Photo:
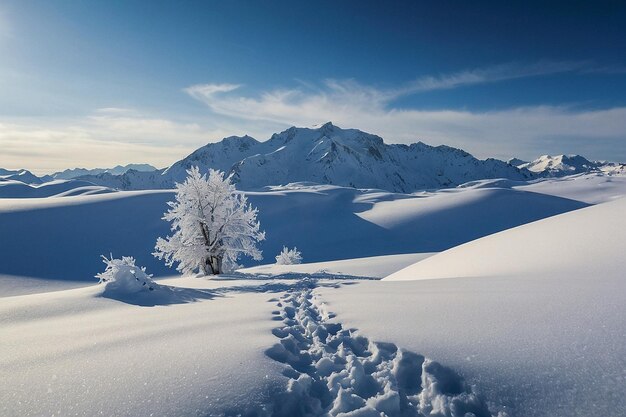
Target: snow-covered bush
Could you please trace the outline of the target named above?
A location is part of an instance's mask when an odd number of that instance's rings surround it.
[[[106,265],[105,271],[96,275],[100,282],[106,284],[106,291],[113,291],[123,293],[135,293],[143,291],[153,291],[158,285],[151,279],[152,275],[148,275],[144,267],[136,267],[134,257],[122,257],[121,259],[107,258],[102,255],[103,261]]]
[[[297,250],[297,248],[290,249],[284,246],[281,252],[276,257],[276,264],[281,265],[288,265],[301,264],[302,260],[301,252]]]
[[[169,202],[170,209],[165,213],[163,219],[172,223],[171,229],[174,235],[164,238],[158,238],[153,256],[165,260],[166,265],[171,266],[178,261],[177,270],[185,274],[200,272],[206,274],[217,274],[236,269],[239,255],[247,255],[256,260],[262,259],[261,252],[257,247],[257,243],[265,239],[265,233],[260,231],[260,225],[257,219],[257,210],[248,203],[245,195],[237,192],[229,177],[225,177],[223,172],[210,169],[208,175],[201,175],[197,166],[187,171],[188,176],[182,184],[176,183],[177,191],[174,202]]]

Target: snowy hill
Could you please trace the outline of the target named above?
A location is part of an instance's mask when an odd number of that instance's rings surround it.
[[[268,235],[262,248],[269,263],[284,244],[302,250],[305,262],[360,257],[339,261],[251,268],[215,279],[162,275],[174,273],[150,255],[156,237],[168,232],[168,224],[160,218],[173,191],[128,191],[65,197],[0,199],[0,354],[0,415],[231,415],[289,417],[308,415],[349,416],[551,417],[556,416],[619,416],[623,409],[624,329],[623,241],[625,200],[611,201],[626,192],[625,178],[588,174],[528,183],[501,179],[477,181],[458,188],[409,195],[325,185],[290,184],[247,193]],[[157,275],[154,289],[135,294],[109,293],[109,284],[95,284],[94,274],[104,270],[99,253],[136,256],[138,263]],[[463,264],[474,276],[394,282],[355,278],[385,275],[422,259],[416,266],[437,258],[443,274]],[[480,237],[538,219],[578,208],[582,209],[475,240]],[[462,249],[494,240],[472,256]],[[450,248],[461,243],[467,244],[440,254],[417,253]],[[588,209],[582,201],[603,203]]]
[[[479,160],[461,150],[445,146],[433,147],[420,142],[411,145],[385,144],[382,138],[356,129],[342,129],[329,122],[318,128],[301,128],[293,127],[273,136],[264,143],[248,136],[224,138],[221,142],[208,144],[164,170],[149,173],[132,171],[120,176],[104,174],[80,178],[97,184],[126,190],[156,188],[171,188],[176,181],[183,181],[190,166],[198,166],[202,172],[212,168],[231,173],[239,189],[252,190],[268,185],[277,185],[295,182],[309,182],[338,185],[359,188],[376,188],[399,192],[412,192],[418,190],[455,186],[471,180],[490,178],[505,178],[519,180],[532,178],[534,174],[495,159]]]
[[[583,202],[531,192],[508,189],[462,189],[415,195],[395,194],[378,190],[362,190],[333,186],[307,186],[295,184],[288,187],[274,187],[264,191],[246,193],[253,206],[258,207],[261,228],[266,231],[266,239],[261,245],[266,262],[278,254],[284,245],[298,247],[307,262],[407,253],[437,252],[486,235],[538,219],[587,206]],[[168,207],[166,202],[173,199],[173,191],[135,191],[56,198],[0,199],[0,232],[13,238],[0,241],[0,274],[89,281],[101,267],[100,254],[131,255],[158,276],[175,273],[151,255],[157,238],[169,234],[169,224],[160,218]],[[241,259],[246,267],[255,264],[249,259]],[[37,254],[38,262],[31,262],[33,252]],[[69,265],[67,258],[75,259]]]
[[[27,184],[21,181],[8,180],[4,181],[0,181],[0,198],[31,198],[60,197],[97,194],[113,192],[116,191],[107,187],[93,185],[91,183],[79,180],[55,180],[38,184]]]
[[[529,162],[525,162],[514,158],[508,162],[522,169],[527,169],[532,172],[539,174],[543,176],[556,177],[585,173],[598,172],[605,173],[611,175],[626,173],[626,164],[617,163],[602,161],[591,161],[579,155],[559,155],[555,156],[543,155],[536,160]]]
[[[346,325],[356,327],[377,340],[390,340],[451,366],[480,387],[487,398],[498,398],[511,416],[620,416],[626,407],[622,381],[626,355],[624,340],[626,279],[624,274],[626,259],[623,255],[623,243],[626,239],[626,199],[623,198],[524,225],[473,241],[425,259],[386,278],[380,283],[366,282],[341,291],[323,290],[322,295]]]

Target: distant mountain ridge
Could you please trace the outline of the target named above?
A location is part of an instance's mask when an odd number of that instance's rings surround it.
[[[386,144],[381,137],[355,129],[342,129],[329,122],[317,128],[303,128],[293,127],[271,136],[269,140],[261,142],[249,136],[234,136],[201,147],[188,156],[165,169],[148,173],[131,171],[119,176],[104,174],[85,176],[79,178],[98,184],[123,189],[170,188],[187,177],[186,170],[197,165],[203,172],[213,167],[232,175],[239,189],[250,190],[269,185],[277,185],[295,182],[312,182],[362,188],[379,188],[397,192],[409,192],[455,186],[471,180],[490,178],[505,178],[517,180],[531,179],[535,176],[528,170],[518,168],[497,159],[479,160],[464,151],[446,146],[430,146],[420,142],[410,145]]]
[[[509,161],[509,163],[523,169],[527,169],[532,172],[542,176],[551,177],[557,177],[576,174],[589,173],[622,174],[626,174],[626,164],[602,161],[591,161],[579,155],[558,155],[554,156],[548,155],[543,155],[538,158],[530,162],[521,161],[515,158]]]
[[[147,172],[156,171],[157,168],[149,164],[129,164],[124,166],[118,165],[112,168],[93,168],[95,169],[77,168],[69,169],[51,174],[52,179],[72,179],[88,175],[97,175],[105,173],[108,173],[112,175],[122,175],[131,170],[134,170],[142,172]]]
[[[355,129],[342,129],[329,122],[318,127],[310,128],[292,127],[280,133],[273,134],[267,141],[261,142],[249,136],[231,136],[199,148],[186,157],[163,169],[157,169],[147,164],[133,164],[106,169],[70,169],[40,178],[25,170],[13,171],[0,169],[0,180],[14,180],[35,184],[60,179],[74,179],[119,190],[168,189],[185,179],[189,168],[196,165],[205,173],[209,168],[222,170],[231,176],[239,189],[254,190],[270,185],[283,185],[296,182],[309,182],[361,188],[376,188],[405,193],[421,190],[452,187],[475,180],[502,178],[519,181],[584,173],[626,174],[626,164],[590,160],[578,155],[544,155],[530,162],[514,158],[506,162],[490,158],[482,161],[462,150],[443,145],[432,146],[419,142],[408,145],[385,143],[381,137]]]
[[[50,179],[46,177],[42,178],[35,175],[29,171],[25,169],[13,170],[9,170],[0,168],[0,181],[17,181],[22,182],[26,184],[40,184]]]

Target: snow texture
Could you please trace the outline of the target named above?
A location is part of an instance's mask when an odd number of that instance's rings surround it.
[[[334,315],[328,312],[325,305],[313,292],[314,282],[305,280],[300,284],[304,288],[291,291],[280,298],[274,315],[282,320],[282,326],[274,329],[273,334],[281,340],[266,352],[269,357],[288,366],[283,372],[289,379],[286,392],[274,397],[268,415],[279,417],[318,416],[405,416],[490,417],[494,415],[485,400],[454,371],[413,352],[400,349],[392,343],[376,343],[333,320]],[[506,416],[503,412],[496,415]]]
[[[338,277],[377,278],[383,278],[418,261],[433,255],[433,253],[419,253],[413,254],[390,255],[364,258],[347,259],[332,261],[299,264],[295,265],[282,265],[272,264],[240,269],[236,272],[245,275],[253,275],[261,277],[276,277],[293,275],[319,277],[331,276]]]
[[[148,293],[136,293],[123,301],[106,296],[102,285],[22,296],[6,297],[0,291],[0,415],[5,416],[180,416],[234,416],[261,406],[269,401],[272,393],[283,389],[286,380],[280,373],[281,367],[262,353],[275,341],[270,331],[276,324],[270,320],[273,304],[266,302],[273,292],[284,289],[286,285],[265,286],[258,281],[220,281],[179,277],[159,282],[161,289]],[[157,304],[141,305],[147,298],[161,300]]]
[[[377,340],[388,340],[445,364],[461,374],[469,384],[478,386],[486,398],[495,399],[513,416],[527,417],[570,416],[621,416],[626,406],[624,391],[626,304],[626,258],[622,255],[626,235],[626,199],[623,198],[520,226],[473,241],[425,259],[378,282],[360,281],[357,285],[336,289],[319,288],[320,295],[342,319],[347,326],[356,327]]]

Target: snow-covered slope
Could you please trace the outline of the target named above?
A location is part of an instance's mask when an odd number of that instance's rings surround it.
[[[456,370],[470,383],[476,384],[484,395],[507,407],[509,416],[621,416],[626,408],[623,379],[626,366],[626,347],[624,331],[626,327],[626,258],[622,255],[626,234],[626,198],[613,201],[538,221],[476,240],[425,259],[378,282],[362,282],[347,289],[320,289],[321,296],[347,326],[355,327],[377,340],[391,341],[444,363]]]
[[[384,144],[383,138],[354,129],[342,129],[329,123],[317,128],[299,128],[293,127],[273,136],[265,142],[260,142],[248,136],[227,138],[217,143],[208,144],[164,170],[151,173],[142,173],[131,171],[121,176],[102,175],[82,177],[89,182],[123,189],[171,188],[176,181],[183,181],[190,166],[198,166],[203,172],[210,168],[219,169],[232,174],[240,189],[253,190],[263,186],[285,184],[295,182],[311,182],[361,188],[377,188],[399,192],[408,192],[454,186],[471,180],[489,178],[529,179],[533,176],[529,171],[517,168],[496,159],[479,160],[461,150],[444,146],[433,147],[420,142],[410,145],[397,145]]]
[[[409,195],[372,190],[366,191],[343,187],[293,185],[288,187],[274,187],[270,190],[247,193],[250,202],[259,209],[261,228],[266,231],[266,240],[261,245],[266,260],[272,260],[285,245],[298,247],[307,262],[313,262],[383,255],[430,252],[440,251],[482,236],[552,215],[584,207],[586,203],[535,193],[506,189],[461,189],[431,194]],[[12,238],[0,240],[0,274],[75,280],[90,280],[101,267],[100,254],[131,255],[159,277],[174,272],[151,255],[157,237],[169,234],[169,224],[161,219],[167,208],[166,202],[173,199],[173,192],[164,190],[123,192],[86,196],[70,196],[62,198],[0,199],[0,235]],[[250,259],[243,259],[244,265],[252,266]]]
[[[617,199],[626,196],[626,176],[622,175],[606,175],[602,173],[593,173],[591,174],[583,174],[557,178],[552,178],[526,183],[510,184],[514,189],[546,194],[580,201],[592,204],[597,204]],[[501,182],[499,186],[504,186]]]
[[[8,180],[6,181],[0,181],[0,198],[37,198],[50,197],[54,196],[59,197],[75,195],[84,195],[114,192],[112,189],[101,186],[97,186],[89,182],[78,180],[55,180],[38,184],[31,185],[20,181]]]
[[[297,274],[321,277],[329,276],[342,277],[383,278],[418,261],[433,255],[433,253],[417,253],[413,254],[405,254],[380,256],[311,263],[307,262],[299,264],[287,265],[270,264],[247,268],[240,269],[236,272],[243,274],[268,277],[279,276],[287,276],[291,274]]]
[[[543,155],[531,162],[526,162],[516,159],[509,161],[511,164],[523,169],[527,169],[532,172],[545,176],[553,177],[557,177],[583,173],[598,172],[613,175],[626,173],[626,164],[617,163],[602,161],[591,161],[579,155],[559,155],[553,156],[547,155]]]
[[[0,415],[5,416],[180,416],[235,415],[260,408],[286,379],[280,372],[280,366],[263,353],[275,341],[271,331],[276,322],[270,320],[273,305],[267,302],[276,286],[266,288],[259,282],[232,282],[231,286],[206,280],[178,278],[172,281],[185,288],[168,290],[154,297],[159,304],[148,308],[106,297],[102,285],[63,291],[3,298],[5,294],[0,293]],[[238,290],[238,286],[246,286],[248,291]]]
[[[616,278],[621,277],[626,269],[626,257],[622,256],[624,242],[626,238],[626,218],[622,215],[626,209],[626,197],[614,201],[539,221],[508,230],[471,242],[455,247],[398,272],[385,279],[390,280],[423,279],[461,277],[535,277],[540,276],[544,279],[600,279],[599,275]]]

